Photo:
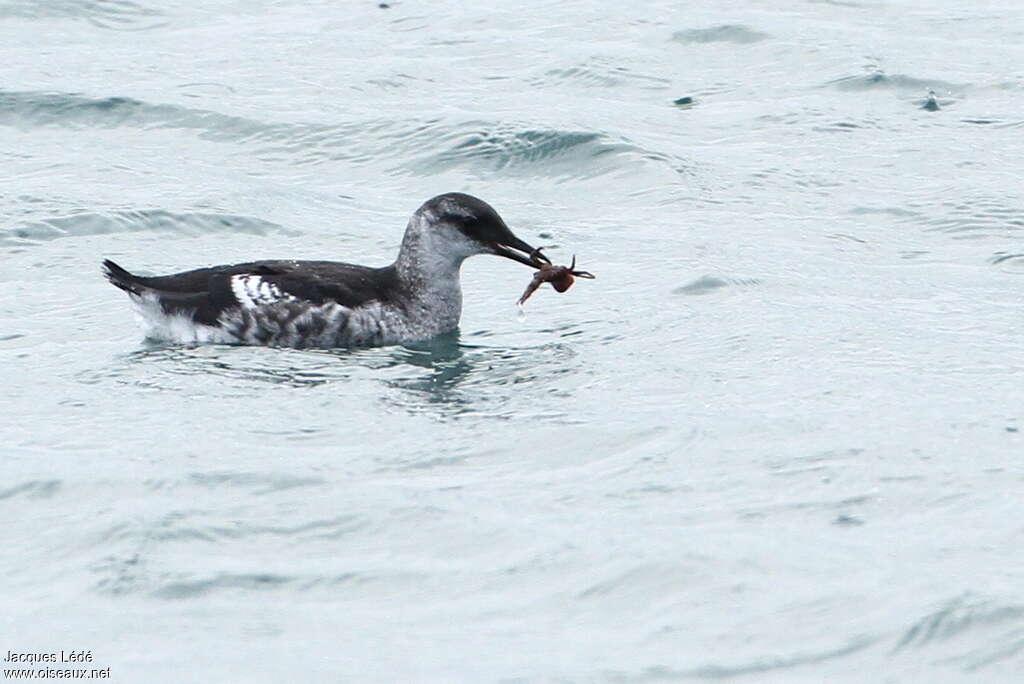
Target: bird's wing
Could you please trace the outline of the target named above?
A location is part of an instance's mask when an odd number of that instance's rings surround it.
[[[233,308],[252,309],[284,303],[321,305],[331,302],[352,309],[374,300],[386,300],[392,297],[398,286],[393,267],[373,268],[336,262],[312,261],[261,261],[200,269],[165,276],[151,277],[130,276],[129,286],[154,293],[167,312],[190,313],[198,323],[215,324],[224,312]]]

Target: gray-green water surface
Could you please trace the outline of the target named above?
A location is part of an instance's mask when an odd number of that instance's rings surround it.
[[[115,2],[0,0],[0,578],[0,654],[85,649],[120,682],[656,682],[706,679],[751,682],[1017,682],[1024,678],[1021,319],[1024,267],[1024,10],[1018,2],[528,2],[478,6],[452,2]],[[408,215],[424,200],[443,191],[467,191],[490,202],[521,237],[598,275],[560,295],[545,287],[519,313],[514,304],[530,275],[511,261],[477,256],[463,268],[465,307],[459,333],[409,347],[316,351],[217,346],[167,347],[141,341],[126,298],[99,276],[102,257],[148,274],[263,258],[333,259],[381,266],[393,259]]]

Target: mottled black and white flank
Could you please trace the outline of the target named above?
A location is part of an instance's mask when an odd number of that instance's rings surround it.
[[[109,260],[104,261],[105,274],[112,283],[129,294],[148,338],[181,343],[236,343],[302,347],[323,347],[391,344],[428,338],[455,328],[460,320],[462,299],[459,277],[462,260],[477,254],[495,254],[538,268],[530,256],[535,250],[513,234],[493,208],[481,200],[465,194],[450,192],[427,201],[410,218],[396,262],[381,269],[328,261],[262,261],[205,268],[164,276],[144,277],[135,275]]]

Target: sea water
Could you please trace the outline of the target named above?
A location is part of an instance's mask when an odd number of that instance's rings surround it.
[[[1018,2],[584,2],[572,0],[499,3],[2,0],[0,11],[0,652],[24,668],[105,667],[112,682],[1020,682],[1024,677],[1024,528],[1022,517],[1024,234],[1024,8]],[[522,239],[597,275],[561,295],[546,286],[516,310],[531,273],[512,261],[477,256],[463,266],[464,312],[458,332],[418,344],[371,349],[307,350],[153,344],[141,339],[125,296],[100,277],[103,257],[146,275],[265,258],[329,259],[384,266],[394,258],[408,216],[431,195],[467,191],[492,204]],[[84,652],[90,663],[23,662],[18,655]]]

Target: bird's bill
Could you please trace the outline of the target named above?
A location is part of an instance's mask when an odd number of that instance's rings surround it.
[[[550,260],[538,250],[516,237],[510,234],[510,238],[490,243],[492,252],[496,255],[511,259],[534,268],[539,268],[544,263],[550,263]]]

